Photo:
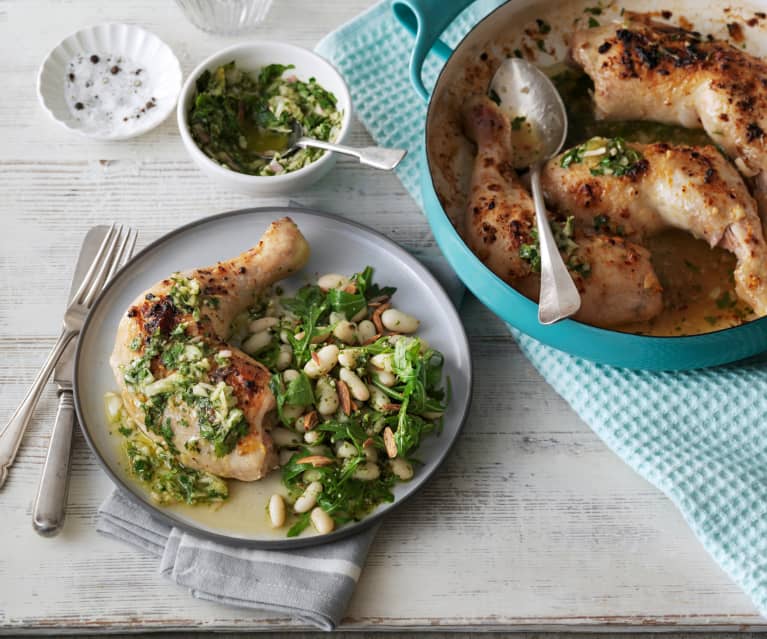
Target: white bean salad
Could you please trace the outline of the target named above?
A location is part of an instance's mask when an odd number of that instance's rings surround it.
[[[417,451],[423,435],[441,430],[443,415],[449,398],[442,386],[443,356],[416,335],[421,321],[391,304],[395,288],[378,286],[372,282],[373,269],[369,267],[353,275],[326,274],[288,298],[278,287],[235,321],[233,342],[272,371],[271,388],[277,400],[279,424],[270,431],[280,456],[282,479],[288,497],[276,494],[269,499],[265,512],[273,528],[287,527],[287,536],[297,536],[311,524],[322,535],[347,522],[359,520],[380,504],[393,501],[393,484],[414,477]]]

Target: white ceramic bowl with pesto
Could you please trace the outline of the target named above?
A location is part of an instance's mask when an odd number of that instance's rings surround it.
[[[218,52],[200,63],[188,77],[182,88],[177,107],[177,118],[181,137],[188,152],[200,169],[223,188],[253,196],[288,195],[304,189],[326,175],[335,164],[335,154],[327,152],[313,162],[299,169],[276,175],[258,176],[237,172],[212,159],[201,150],[192,135],[189,125],[189,113],[197,93],[196,81],[206,70],[213,71],[221,65],[234,61],[239,69],[256,76],[262,68],[271,64],[295,65],[289,72],[304,82],[314,77],[319,85],[334,95],[337,101],[336,107],[342,114],[341,125],[335,142],[343,143],[349,134],[352,112],[351,99],[347,85],[338,71],[325,59],[313,52],[297,46],[274,41],[255,41],[235,45]]]

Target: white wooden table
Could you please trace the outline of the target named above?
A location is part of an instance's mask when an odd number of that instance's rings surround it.
[[[442,470],[417,498],[386,521],[374,546],[345,621],[347,628],[380,629],[529,629],[726,628],[767,626],[747,599],[706,554],[669,501],[619,461],[543,382],[522,356],[501,323],[472,298],[461,311],[470,337],[476,371],[474,406],[464,434]],[[134,142],[100,143],[75,136],[52,124],[36,103],[34,81],[39,63],[55,42],[83,25],[112,20],[141,24],[158,34],[177,52],[186,74],[202,58],[233,41],[195,31],[170,0],[48,2],[41,0],[0,0],[0,295],[0,421],[4,422],[21,398],[58,329],[77,249],[89,226],[117,219],[141,228],[141,246],[182,223],[216,212],[255,205],[287,203],[281,198],[256,200],[224,192],[202,176],[187,157],[172,120]],[[77,435],[66,529],[57,539],[41,539],[32,531],[30,513],[55,408],[55,392],[47,390],[5,488],[0,491],[0,631],[208,629],[283,629],[297,624],[278,617],[201,603],[157,575],[154,560],[94,532],[96,508],[112,486]],[[424,219],[394,175],[380,174],[341,160],[333,174],[318,187],[294,197],[304,204],[344,215],[379,229],[408,248],[434,243]],[[277,0],[258,35],[312,47],[323,34],[365,9],[370,0]],[[356,125],[352,142],[368,143],[368,134]]]

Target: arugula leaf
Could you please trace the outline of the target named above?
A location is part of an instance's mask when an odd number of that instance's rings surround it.
[[[356,293],[349,293],[341,289],[330,289],[327,294],[327,299],[332,307],[333,311],[345,314],[347,318],[351,318],[363,309],[367,307],[367,301],[364,294],[359,291]]]
[[[302,371],[298,377],[289,382],[285,391],[284,400],[286,404],[305,407],[314,404],[314,395],[310,381],[307,375]]]

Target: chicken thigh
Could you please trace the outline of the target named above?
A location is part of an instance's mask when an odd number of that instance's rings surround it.
[[[496,105],[485,96],[471,96],[464,106],[464,131],[478,145],[465,223],[465,238],[472,251],[497,275],[529,298],[538,299],[540,279],[529,249],[537,245],[534,205],[531,196],[519,180],[512,166],[514,150],[511,144],[509,121]],[[576,230],[563,254],[582,299],[581,308],[574,318],[596,326],[614,326],[629,322],[651,319],[662,311],[662,290],[650,261],[649,251],[620,237],[600,236]]]
[[[739,174],[714,147],[671,146],[664,143],[642,144],[596,138],[549,161],[542,172],[542,185],[546,202],[554,209],[573,215],[585,225],[617,231],[636,242],[667,228],[683,229],[712,246],[720,246],[736,255],[737,265],[734,273],[737,295],[749,304],[759,316],[767,314],[767,249],[755,203]],[[609,164],[621,162],[609,150],[623,148],[618,158],[631,157],[631,161],[616,174],[610,174]]]
[[[571,57],[593,80],[597,117],[622,120],[641,119],[681,125],[690,128],[703,128],[714,141],[722,147],[746,176],[759,175],[760,205],[763,218],[767,216],[767,158],[767,63],[724,41],[702,39],[700,34],[656,22],[645,15],[625,13],[624,23],[576,30],[571,43]]]
[[[276,455],[268,432],[276,401],[269,387],[270,373],[263,365],[227,343],[233,318],[253,304],[257,293],[302,268],[309,256],[308,244],[292,220],[284,218],[271,224],[255,247],[228,261],[174,275],[154,285],[136,299],[120,322],[110,363],[121,390],[127,412],[149,437],[165,443],[185,465],[220,476],[249,481],[261,478],[276,466]]]

